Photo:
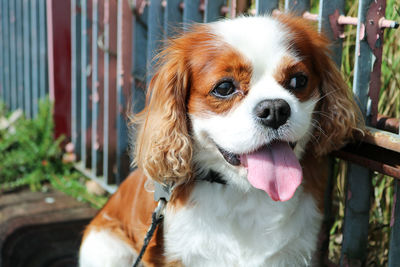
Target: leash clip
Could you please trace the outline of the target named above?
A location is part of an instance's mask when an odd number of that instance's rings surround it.
[[[163,199],[167,202],[170,200],[173,188],[173,184],[162,184],[154,181],[154,200],[158,202],[162,199]]]

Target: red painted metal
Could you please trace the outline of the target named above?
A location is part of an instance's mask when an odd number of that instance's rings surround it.
[[[370,128],[365,131],[365,136],[358,136],[359,143],[348,145],[339,151],[334,152],[333,155],[342,159],[361,165],[378,172],[400,179],[400,139],[395,135]]]
[[[129,7],[128,1],[123,1],[122,22],[122,51],[117,52],[122,53],[121,64],[119,67],[123,68],[120,70],[121,76],[118,82],[122,87],[123,98],[125,101],[125,103],[120,103],[123,105],[117,108],[118,115],[122,116],[123,118],[127,119],[127,113],[130,107],[131,103],[132,95],[131,91],[134,79],[131,72],[132,68],[132,29],[133,15]],[[130,164],[128,156],[121,158],[121,168],[120,173],[129,173],[129,166]],[[128,121],[125,122],[128,123]]]
[[[107,178],[108,176],[108,183],[113,185],[114,181],[113,177],[116,172],[116,153],[117,141],[116,120],[117,116],[116,99],[117,98],[116,93],[117,79],[116,81],[117,72],[116,74],[117,66],[117,56],[116,58],[117,50],[117,1],[109,1],[109,22],[110,40],[109,49],[110,53],[109,66],[109,98],[104,101],[109,101],[109,123],[108,127],[109,131],[109,155],[108,168],[109,172]]]
[[[366,31],[367,41],[375,57],[373,67],[370,78],[369,96],[372,102],[371,105],[371,124],[375,126],[377,122],[378,108],[379,95],[381,87],[381,67],[382,63],[383,41],[384,29],[380,27],[379,22],[384,19],[386,7],[386,0],[377,0],[372,2],[367,13],[366,20]]]
[[[376,127],[379,129],[388,131],[394,133],[399,133],[399,127],[400,119],[398,118],[392,118],[378,114]]]
[[[54,102],[55,136],[65,135],[69,140],[71,131],[71,60],[71,37],[70,20],[71,18],[70,1],[63,1],[47,0],[47,20],[48,42],[49,82],[49,87],[50,97]]]

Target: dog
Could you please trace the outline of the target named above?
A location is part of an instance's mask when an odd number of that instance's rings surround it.
[[[329,165],[328,154],[354,138],[355,133],[360,127],[359,111],[350,91],[330,56],[328,40],[304,19],[283,14],[275,16],[242,17],[197,25],[171,40],[159,56],[157,69],[149,85],[146,107],[135,119],[137,130],[134,161],[138,168],[123,183],[85,230],[80,251],[80,266],[131,266],[138,254],[151,221],[151,215],[157,205],[149,188],[152,181],[173,186],[171,198],[164,211],[164,219],[152,239],[142,259],[142,265],[148,266],[312,266],[323,215],[323,198]]]

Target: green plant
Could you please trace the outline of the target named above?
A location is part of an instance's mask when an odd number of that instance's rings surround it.
[[[38,116],[32,120],[24,118],[23,115],[14,122],[4,129],[0,130],[0,190],[10,190],[22,186],[28,185],[33,190],[40,190],[42,182],[49,179],[52,174],[62,172],[63,165],[60,160],[62,154],[60,146],[63,138],[59,138],[54,141],[53,132],[54,124],[52,118],[52,103],[47,99],[40,102]],[[18,112],[17,111],[8,116],[9,119]]]
[[[65,163],[62,159],[63,154],[60,146],[64,138],[54,139],[54,125],[52,111],[52,103],[47,99],[40,101],[38,115],[33,119],[25,119],[20,109],[11,113],[7,113],[4,105],[0,103],[0,194],[3,192],[27,186],[34,191],[45,190],[49,183],[56,189],[74,197],[80,201],[89,202],[94,208],[100,208],[104,205],[108,198],[107,196],[96,196],[87,192],[85,185],[86,179],[83,175],[74,169],[72,163]]]

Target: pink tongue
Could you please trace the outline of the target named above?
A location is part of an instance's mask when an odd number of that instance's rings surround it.
[[[248,181],[256,188],[264,190],[275,201],[287,201],[293,196],[297,188],[301,183],[302,179],[302,170],[300,164],[288,143],[284,142],[277,142],[264,147],[259,150],[249,154],[241,156],[242,164],[248,168]]]

